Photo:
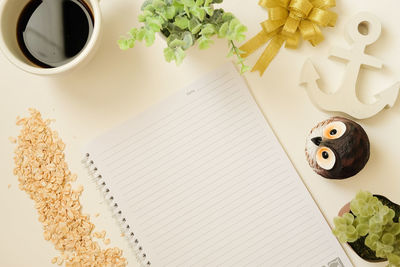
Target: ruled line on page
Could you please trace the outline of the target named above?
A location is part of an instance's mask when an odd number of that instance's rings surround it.
[[[260,207],[259,207],[251,214],[255,214],[257,211],[258,216],[254,217],[253,220],[256,221],[263,218],[266,214],[262,212],[268,210],[268,215],[271,215],[268,217],[273,217],[279,214],[281,212],[278,210],[276,210],[278,212],[273,212],[271,211],[275,211],[275,208],[271,209],[267,209],[268,206],[271,206],[271,203],[264,203],[264,205]],[[293,205],[287,210],[291,210],[290,211],[295,208],[300,209],[302,209],[306,205],[300,206],[300,207],[296,205],[299,205],[303,203],[295,203],[295,205]],[[251,228],[248,228],[248,233],[250,233],[254,230],[257,230],[263,222],[258,224],[257,224]],[[227,230],[226,229],[226,225],[225,225],[223,230],[218,232],[220,234]],[[274,195],[274,193],[266,192],[264,193],[270,193],[268,194]],[[250,226],[251,222],[247,222],[250,223],[246,226]],[[297,215],[294,213],[290,215]],[[181,246],[185,247],[185,244]],[[226,212],[225,215],[227,214]],[[231,225],[233,224],[232,222]],[[244,237],[239,237],[242,238]]]
[[[119,151],[115,151],[107,155],[108,151],[109,152],[125,142],[130,140],[131,138],[140,133],[147,130],[151,127],[171,116],[176,113],[182,109],[189,107],[193,107],[193,103],[186,103],[188,104],[182,106],[170,113],[166,115],[154,122],[150,125],[131,135],[130,135],[119,142],[104,150],[101,154],[106,156],[107,154],[106,158],[99,158],[103,160],[116,154],[120,152]],[[230,73],[225,73],[225,74],[209,83],[210,84],[211,84],[221,79],[225,76],[229,74]],[[207,94],[220,87],[221,85],[218,85],[213,87],[213,88],[208,90]],[[229,82],[233,80],[234,79],[232,76],[231,78],[224,81],[222,85]],[[198,90],[204,89],[208,87],[208,85],[202,87],[197,89]],[[201,100],[201,98],[197,98],[196,102]],[[223,93],[225,91],[220,91],[219,94]]]
[[[197,240],[200,242],[204,242],[208,241],[213,238],[216,237],[220,236],[222,233],[226,237],[217,239],[221,242],[228,237],[231,237],[230,232],[226,233],[227,231],[232,229],[237,224],[244,223],[242,222],[231,222],[228,224],[224,224],[224,229],[221,230],[216,233],[214,233],[208,237],[208,240]],[[254,211],[249,214],[249,216],[256,213],[260,215],[260,216],[254,218],[252,222],[254,222],[266,215],[262,211],[268,206],[266,204],[265,206],[256,208]],[[187,236],[187,238],[182,237],[178,239],[181,247],[186,247],[191,243],[188,239],[189,242],[183,242],[184,239],[191,238]],[[177,242],[175,237],[175,243],[171,242],[171,239],[169,240],[162,239],[163,242],[166,242],[172,245],[176,245],[178,241]],[[260,225],[258,224],[253,227],[248,229],[250,233],[252,230],[256,230]],[[168,258],[175,254],[174,253],[173,251],[172,253],[167,251],[166,254],[168,254]],[[197,256],[197,254],[201,254],[202,250],[196,250]],[[195,231],[190,230],[191,235],[195,233]],[[223,213],[223,215],[227,215],[230,211]],[[295,207],[299,208],[299,207],[298,206],[294,206],[290,208],[290,210]],[[248,222],[246,226],[250,226],[252,224]],[[208,256],[212,255],[209,253],[207,253],[207,257]],[[223,243],[220,243],[220,246],[223,246]],[[181,250],[178,252],[184,252],[182,253],[186,252]],[[255,198],[255,196],[251,198]],[[301,208],[306,206],[302,206]],[[204,238],[204,235],[200,235],[203,236]]]
[[[201,262],[206,259],[211,257],[213,254],[217,253],[218,249],[219,248],[217,248],[212,251],[214,252],[207,253],[203,253],[204,256],[201,258],[199,258],[198,262]],[[239,241],[245,243],[245,241],[243,240],[239,240],[243,237],[236,237],[238,238],[229,240],[230,243]],[[301,219],[299,219],[299,223],[303,223],[307,221],[307,218],[303,216]],[[228,253],[230,252],[228,251],[227,251],[224,253],[218,252],[221,254],[217,255],[222,258]],[[257,230],[259,227],[259,225],[258,225],[252,228],[254,229],[251,230]],[[297,215],[295,215],[292,214],[287,217],[290,218]],[[250,250],[244,250],[243,253],[246,254],[248,254],[244,251],[252,251]],[[221,244],[217,247],[223,247],[223,244]],[[195,255],[192,257],[196,257],[199,255]],[[303,207],[305,207],[306,206],[302,206],[299,208]],[[264,216],[267,214],[263,214]],[[281,229],[280,229],[281,231],[283,230]],[[206,248],[209,249],[211,248]],[[296,207],[298,208],[300,207]],[[203,262],[202,264],[204,264]]]
[[[207,188],[209,188],[205,186],[201,189],[196,189],[196,192],[192,195],[194,196],[198,196],[198,199],[201,198],[201,193],[204,193],[202,192],[209,194],[216,190],[208,191]],[[175,198],[176,197],[172,196],[166,199],[161,204],[170,202],[171,200],[175,200]],[[198,207],[196,206],[195,206],[191,209],[193,210]],[[228,177],[228,175],[224,175],[223,177]],[[235,178],[238,176],[234,176],[231,178]],[[159,206],[158,206],[154,208],[159,208]],[[171,206],[170,204],[171,208],[174,208]],[[175,195],[179,195],[179,192],[178,194]],[[167,211],[167,209],[164,210]],[[156,223],[156,221],[153,222]],[[210,184],[209,182],[208,184]],[[170,193],[169,195],[171,195]],[[204,192],[205,191],[207,192]]]
[[[187,224],[187,221],[180,221],[178,225],[174,227],[178,227],[183,230],[179,233],[185,233],[184,229],[185,230],[191,230],[190,233],[196,233],[195,228],[193,227],[197,226],[202,227],[199,225],[203,222],[199,221],[193,224]],[[171,238],[176,238],[178,239],[177,235],[172,235],[168,233],[163,234],[165,235],[159,236],[158,235],[159,239],[158,240],[162,242],[167,241],[171,241]],[[155,232],[161,228],[165,228],[168,224],[167,222],[167,225],[159,223],[159,225],[158,223],[159,228],[155,227],[151,230],[155,230]],[[218,207],[220,208],[214,210],[213,213],[216,213],[221,210],[226,207]],[[199,217],[200,213],[197,212],[191,219],[195,219]],[[228,215],[229,215],[230,211],[225,211],[225,212],[221,214]],[[252,197],[252,199],[255,199],[256,197],[261,195],[262,194],[258,194],[257,196]],[[244,209],[249,207],[247,207],[241,206],[240,209]],[[267,207],[265,206],[258,208],[261,209]],[[214,221],[212,221],[207,221],[207,223],[210,223]],[[148,238],[152,237],[151,233]],[[186,224],[186,227],[183,226]],[[213,220],[216,221],[216,219]]]
[[[209,160],[203,163],[195,169],[189,169],[190,165],[189,164],[184,166],[184,168],[177,170],[171,174],[165,176],[163,180],[167,181],[168,179],[169,178],[181,172],[185,169],[188,169],[188,172],[192,172],[206,166],[211,160]],[[157,188],[161,187],[165,187],[169,185],[170,184],[157,184],[160,186],[156,187],[153,187],[154,191],[152,191],[152,195],[158,193]],[[178,194],[180,193],[175,190],[178,188],[184,185],[184,183],[182,183],[178,186],[170,189],[172,190],[170,191],[165,192],[166,194],[170,193],[174,192]],[[146,193],[146,192],[143,191],[138,194],[136,194],[133,196],[129,198],[129,200],[133,200]],[[188,173],[184,174],[181,174],[177,177],[175,178],[175,182],[180,181],[180,180],[185,178]],[[133,188],[131,189],[128,187],[125,188],[129,191],[126,193],[133,192],[131,191],[135,189]],[[203,158],[196,158],[197,161],[199,161]],[[193,179],[201,175],[196,175],[198,176],[192,176]],[[255,135],[260,135],[260,133],[256,133],[253,137],[257,136]],[[228,149],[227,151],[223,151],[226,153],[230,152]],[[256,147],[253,151],[254,151],[258,150],[257,149]],[[242,151],[240,151],[235,152],[238,153]]]
[[[160,222],[162,221],[154,221],[153,219],[153,225],[149,225],[148,229],[153,228],[154,230],[154,225],[160,225],[158,226],[163,227],[167,226],[167,223],[165,223],[166,221]],[[194,206],[192,207],[190,212],[192,212],[196,211],[197,207],[198,208],[203,206],[199,203],[197,206]],[[184,225],[186,221],[181,220],[179,225],[176,226],[179,227],[180,227]],[[225,207],[221,207],[217,210],[215,212],[219,211],[227,207],[223,206]],[[262,170],[258,170],[254,173],[251,175],[258,173],[264,169],[260,169]],[[259,194],[257,195],[253,195],[252,199],[260,195]],[[192,225],[194,224],[190,225],[190,228],[193,228],[196,224]],[[197,212],[197,216],[199,216],[201,213],[202,212]],[[203,209],[208,209],[211,207],[203,207]],[[237,198],[232,201],[236,200],[243,195],[240,195]],[[229,210],[226,210],[226,214],[230,212]],[[209,194],[214,192],[209,191],[207,193]],[[185,216],[187,214],[182,214],[181,217]],[[200,199],[200,195],[198,198],[193,201]],[[257,177],[260,179],[263,177],[261,176]],[[238,184],[234,184],[230,187],[235,187],[233,186]],[[227,191],[228,188],[223,188]],[[196,216],[195,216],[190,219],[196,218]],[[275,175],[276,178],[279,175]],[[239,176],[236,176],[232,178],[235,178]],[[197,190],[198,193],[201,190]],[[233,194],[237,192],[232,192],[232,194]],[[156,231],[159,228],[155,228]],[[247,192],[245,193],[250,193],[248,192]],[[212,198],[209,199],[212,200]],[[213,191],[215,192],[216,190]]]
[[[142,144],[142,148],[143,147],[147,149],[151,149],[148,147],[150,143],[155,142],[153,141],[158,140],[159,137],[164,136],[168,136],[167,134],[171,131],[175,131],[178,129],[174,128],[171,128],[170,131],[162,131],[161,132],[158,136],[154,137],[151,137],[151,135],[146,136],[146,138],[150,138],[153,140],[150,142],[142,142],[145,140],[141,140]],[[204,114],[201,112],[197,112],[195,113],[203,115],[202,116],[200,119],[208,118],[206,117],[210,114]],[[230,104],[234,101],[239,99],[239,96],[236,96],[235,98],[223,106],[225,106]],[[115,168],[110,170],[112,171],[121,167],[123,163],[124,164],[129,163],[129,161],[124,161],[120,166],[114,167]],[[117,162],[117,161],[121,160],[121,158],[126,158],[126,154],[124,154],[124,157],[121,156],[118,160],[114,159],[113,162]],[[137,148],[136,148],[132,151],[134,152],[135,152],[139,149]],[[154,130],[153,133],[158,133],[158,130]],[[238,92],[236,92],[232,94],[231,97],[235,95]],[[117,177],[118,175],[119,174],[115,174],[114,177]],[[180,123],[180,124],[181,126],[186,124]],[[107,165],[109,166],[112,164],[110,163]],[[225,115],[227,114],[229,113],[225,113]],[[186,125],[187,127],[189,126],[187,125]],[[223,115],[222,113],[221,116]],[[167,139],[169,138],[164,138]]]
[[[303,259],[304,259],[303,263],[307,262],[307,266],[314,266],[309,264],[309,260],[319,255],[321,252],[326,250],[325,246],[326,242],[323,240],[315,238],[322,234],[322,229],[317,229],[310,234],[309,232],[304,232],[305,237],[301,239],[302,245],[299,244],[299,242],[283,248],[285,249],[290,249],[292,248],[297,250],[299,254],[301,253]],[[272,264],[279,264],[283,266],[292,266],[294,264],[300,267],[302,263],[299,263],[299,259],[290,254],[288,257],[286,257],[279,261],[275,260],[272,261]],[[307,233],[310,235],[306,235]]]
[[[205,166],[203,165],[213,160],[214,159],[209,159],[201,165],[195,168],[189,168],[193,166],[193,162],[199,163],[204,158],[207,156],[201,156],[200,152],[198,153],[192,153],[193,147],[188,148],[190,149],[184,149],[182,155],[185,160],[185,164],[180,164],[182,168],[170,168],[176,171],[168,175],[167,174],[164,169],[163,173],[163,180],[165,180],[187,168],[192,172],[197,170]],[[218,154],[213,154],[215,159],[221,159],[219,158],[226,155],[228,156],[230,155],[226,153],[239,153],[245,150],[241,150],[235,151],[240,147],[225,147],[224,150],[218,150],[216,146],[212,146],[219,142],[223,141],[224,137],[220,136],[214,143],[214,141],[205,149],[200,151],[209,154],[218,152]],[[255,132],[249,137],[254,138],[259,137],[249,145],[252,145],[258,141],[262,136],[261,132]],[[239,145],[241,142],[239,135],[229,140],[232,144]],[[136,187],[141,184],[136,183],[143,180],[143,176],[146,176],[147,172],[145,175],[137,175],[135,182]],[[120,189],[124,191],[127,190],[129,191],[129,187],[126,186],[132,185],[132,181],[131,183],[125,184],[123,188]],[[269,144],[265,141],[265,145]],[[244,128],[245,131],[248,128]],[[241,130],[239,133],[243,132]],[[187,161],[190,159],[192,161]],[[170,163],[171,161],[167,162]]]
[[[183,164],[177,160],[180,158],[184,158],[186,163],[183,168],[176,170],[174,174],[177,173],[190,166],[189,163],[189,159],[192,161],[196,160],[195,156],[198,156],[198,154],[194,153],[193,150],[197,146],[198,142],[188,147],[184,147],[186,148],[178,154],[180,155],[176,158],[170,159],[168,153],[164,156],[157,158],[155,166],[150,165],[147,165],[132,173],[130,173],[135,179],[130,182],[123,184],[119,185],[122,191],[129,190],[129,185],[130,187],[134,182],[135,186],[139,186],[145,183],[149,183],[143,178],[148,176],[149,174],[153,174],[159,169],[165,166],[169,166],[168,170],[178,164]],[[225,136],[220,136],[218,140],[213,141],[209,146],[212,149],[212,145],[223,140]],[[165,169],[162,174],[164,179],[169,178],[172,174],[165,173]],[[140,171],[148,169],[151,166],[151,169],[144,173],[140,174]],[[167,165],[172,163],[175,162],[175,165]],[[259,133],[254,134],[253,137],[261,133],[257,132]],[[186,144],[181,144],[179,145],[183,146]],[[176,153],[175,149],[172,153]],[[209,152],[214,152],[211,149]],[[190,144],[190,141],[186,142]],[[239,131],[244,131],[242,129]],[[142,181],[142,183],[138,182]],[[157,183],[156,181],[153,182]]]
[[[160,155],[161,150],[164,151],[168,148],[172,147],[177,143],[183,139],[179,139],[170,143],[168,138],[165,138],[166,144],[162,147],[155,145],[154,147],[150,147],[146,150],[152,152],[152,154],[146,157],[140,161],[134,161],[135,164],[132,164],[132,160],[125,163],[126,166],[129,162],[128,168],[123,169],[123,171],[111,178],[118,177],[122,177],[117,180],[116,184],[121,186],[121,182],[122,183],[127,181],[121,175],[132,169],[136,166],[143,162],[149,163],[143,168],[148,167],[151,163],[148,161],[155,155]],[[214,121],[219,122],[215,119],[206,123],[203,125],[199,126],[199,128],[193,129],[189,132],[181,131],[181,135],[189,140],[185,143],[179,145],[184,145],[189,144],[192,146],[186,149],[188,150],[198,144],[191,142],[198,137],[202,137],[204,135],[204,131],[211,130],[213,125],[209,123],[214,123]],[[228,127],[237,123],[246,118],[246,116],[252,115],[248,112],[245,112],[243,118],[238,118],[238,120],[228,120],[232,122],[228,126]],[[247,111],[245,107],[237,112],[240,113]],[[197,134],[190,139],[187,137],[193,134]],[[140,169],[135,171],[135,176]],[[151,151],[153,148],[157,149],[156,151]],[[140,155],[146,155],[144,152]],[[239,107],[243,106],[240,103]],[[123,185],[124,188],[127,185]],[[226,114],[222,114],[222,116]]]
[[[231,243],[239,242],[245,245],[247,240],[240,240],[244,237],[237,237],[228,241]],[[259,226],[260,228],[261,223],[260,222],[254,226],[250,229],[249,228],[249,233],[256,231],[260,231]],[[302,218],[298,220],[299,224],[303,223],[307,221],[307,218],[305,217],[300,217]],[[287,216],[288,219],[292,219],[292,217],[296,217],[298,215],[293,213],[292,213]],[[299,206],[294,206],[290,208],[290,210],[294,208],[294,207],[300,209],[307,207],[305,205],[301,206],[301,204],[299,208]],[[230,251],[226,251],[225,254],[224,253],[220,253],[221,259],[222,257]],[[212,252],[207,254],[209,257],[214,254]],[[221,244],[218,246],[222,248],[224,244]],[[277,215],[275,214],[270,214],[273,215]],[[265,216],[265,214],[262,214],[263,215]],[[261,216],[261,212],[260,215]]]
[[[310,237],[307,232],[306,230],[309,228],[316,226],[307,224],[304,229],[304,230],[299,233],[298,235],[294,236],[285,237],[284,239],[279,239],[279,241],[277,242],[273,240],[267,240],[269,241],[260,246],[256,243],[254,243],[250,246],[245,246],[245,251],[249,251],[249,253],[246,253],[247,257],[251,259],[252,258],[251,256],[264,250],[266,251],[270,251],[271,249],[271,244],[276,248],[280,248],[280,251],[285,252],[285,243],[289,241],[290,239],[293,243],[295,241],[302,240],[302,244],[307,247],[308,243],[303,241],[306,240]],[[275,255],[274,259],[280,261],[284,259],[284,257],[283,257],[278,254],[274,253]],[[240,263],[244,262],[245,258],[242,258],[244,259],[237,262],[238,263],[240,267]],[[250,249],[254,247],[255,246],[259,246],[258,249]],[[246,264],[250,264],[254,261],[247,261]],[[305,214],[303,214],[303,217],[305,217]],[[299,225],[295,225],[296,228]],[[283,234],[284,232],[284,228],[282,232]]]
[[[235,96],[238,92],[240,91],[236,90],[232,92],[227,98],[218,99],[214,102],[210,103],[208,101],[204,101],[204,103],[199,103],[198,106],[202,106],[202,104],[206,103],[209,105],[204,108],[199,110],[195,109],[198,107],[189,105],[190,112],[185,112],[180,115],[180,113],[173,113],[172,115],[178,114],[178,119],[185,118],[183,121],[177,121],[176,119],[174,123],[184,125],[186,122],[191,121],[196,124],[196,120],[194,120],[192,113],[205,115],[202,113],[209,108],[221,108],[225,106],[218,106],[219,103]],[[118,155],[118,158],[113,158],[110,162],[109,160],[113,157],[109,157],[105,159],[107,168],[120,160],[125,158],[127,153],[121,153],[128,149],[133,144],[140,143],[144,145],[147,144],[143,139],[149,138],[149,133],[140,139],[134,142],[129,143],[119,150],[112,156]],[[161,132],[162,136],[169,132],[165,130],[161,131],[161,127],[154,129],[150,135],[156,132]],[[222,94],[227,90],[235,88],[234,85],[231,85],[217,94]],[[235,100],[239,99],[240,95],[239,95],[225,105],[229,105]],[[164,126],[170,126],[170,123],[166,122]],[[216,99],[214,96],[209,99]],[[115,166],[114,169],[118,169],[118,166]],[[205,118],[208,116],[202,116]],[[197,120],[201,121],[201,118]],[[129,140],[132,141],[132,139]],[[113,171],[113,169],[110,170]],[[159,121],[162,122],[164,121]]]
[[[200,144],[197,143],[193,144],[192,145],[189,141],[183,144],[178,144],[181,145],[185,145],[185,148],[182,152],[184,153],[189,152],[195,147]],[[231,128],[231,126],[235,126],[235,124],[239,122],[247,116],[249,115],[251,115],[247,112],[242,115],[244,115],[243,118],[238,118],[238,120],[237,121],[233,121],[225,127],[227,128]],[[200,136],[204,133],[199,130],[199,134],[194,136],[191,136],[190,140],[193,140],[197,141],[197,138],[201,137],[205,137],[204,136]],[[203,130],[207,131],[210,133],[209,129],[206,127],[204,127]],[[218,133],[219,138],[222,139],[223,137]],[[241,112],[247,111],[244,108]],[[139,175],[140,174],[135,173],[135,175]],[[209,136],[209,138],[213,137],[214,136]],[[190,145],[192,146],[186,146],[187,145],[191,144]],[[243,127],[242,125],[241,127]],[[245,127],[247,127],[246,125]],[[242,130],[241,128],[240,130]],[[137,181],[136,179],[135,181]],[[207,138],[207,135],[206,136]],[[124,186],[125,188],[125,185]]]
[[[256,170],[255,174],[256,173],[257,173],[265,169],[266,168],[264,168],[260,169]],[[195,206],[191,209],[194,210],[199,206],[201,206],[199,205],[197,206]],[[240,176],[235,176],[232,178],[236,178]],[[224,175],[224,177],[228,177],[228,175]],[[182,225],[184,222],[185,221],[181,221]],[[220,186],[218,183],[216,186]],[[197,192],[199,192],[198,190]],[[200,214],[199,212],[198,214]],[[276,178],[276,175],[275,176]]]

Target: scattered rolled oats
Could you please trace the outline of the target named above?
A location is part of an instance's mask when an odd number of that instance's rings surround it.
[[[120,267],[128,265],[126,259],[122,257],[122,250],[118,248],[101,249],[98,242],[94,242],[91,235],[95,226],[89,221],[89,216],[81,213],[81,205],[79,199],[84,187],[80,187],[76,190],[72,190],[70,181],[76,181],[76,175],[71,173],[66,162],[64,153],[65,145],[56,132],[49,128],[50,120],[43,120],[40,113],[34,109],[29,109],[31,117],[23,118],[17,118],[17,125],[22,126],[22,130],[18,138],[14,159],[15,165],[14,174],[18,176],[19,188],[27,193],[34,202],[39,216],[39,220],[43,226],[45,240],[51,241],[57,250],[61,251],[62,257],[55,257],[50,261],[59,265],[65,263],[66,267],[85,266],[113,266]],[[98,234],[104,239],[105,230]]]
[[[71,182],[75,182],[77,179],[77,175],[76,174],[72,174],[70,178],[71,180]]]
[[[95,238],[101,239],[101,233],[99,232],[94,232],[93,235]]]
[[[107,239],[106,239],[103,241],[105,245],[109,245],[111,241],[110,240],[108,237]]]
[[[63,259],[59,257],[57,261],[57,264],[60,265],[62,264],[64,260]]]
[[[12,185],[10,184],[8,184],[8,189],[10,189]]]
[[[9,141],[14,144],[17,142],[16,138],[12,137],[9,137]]]
[[[106,235],[106,231],[104,230],[102,230],[101,233],[101,238],[103,238],[104,239]]]

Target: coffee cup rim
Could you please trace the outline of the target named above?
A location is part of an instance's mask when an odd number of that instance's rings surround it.
[[[91,53],[99,39],[102,20],[101,17],[101,12],[99,4],[99,0],[83,0],[91,3],[90,8],[93,13],[94,23],[93,31],[90,37],[89,41],[80,53],[72,60],[64,65],[52,68],[46,68],[36,67],[22,61],[15,56],[10,50],[5,42],[3,38],[3,34],[0,32],[0,49],[8,60],[14,65],[23,70],[33,74],[42,75],[52,75],[66,72],[74,68],[80,64]],[[0,2],[0,18],[2,17],[4,12],[4,8],[7,2],[14,0],[4,0]],[[0,19],[0,31],[2,28],[2,20]]]

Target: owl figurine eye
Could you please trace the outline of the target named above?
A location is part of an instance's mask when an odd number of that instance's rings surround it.
[[[343,136],[346,131],[346,126],[343,122],[339,121],[336,121],[329,124],[324,128],[323,135],[324,138],[332,140],[337,139]]]
[[[321,147],[317,152],[316,157],[316,161],[320,167],[326,170],[331,170],[334,166],[336,162],[336,158],[335,155],[332,150],[326,147]]]
[[[353,176],[360,172],[365,166],[369,159],[370,155],[370,144],[367,134],[361,126],[355,122],[345,118],[339,117],[334,117],[320,123],[312,129],[307,139],[306,148],[306,156],[310,166],[317,174],[329,179],[345,179]]]

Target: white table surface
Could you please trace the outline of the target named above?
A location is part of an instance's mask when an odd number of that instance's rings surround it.
[[[226,62],[227,46],[225,40],[216,40],[214,45],[205,52],[192,47],[181,67],[164,62],[162,51],[165,44],[159,38],[150,49],[139,43],[135,49],[120,52],[115,41],[132,26],[138,26],[137,17],[141,1],[123,0],[103,0],[101,4],[103,15],[104,27],[102,43],[94,59],[87,65],[73,73],[52,78],[40,77],[25,73],[13,66],[1,54],[0,59],[0,201],[1,209],[0,232],[0,266],[52,266],[50,259],[58,254],[51,243],[44,240],[42,228],[32,202],[25,193],[19,190],[17,179],[13,174],[13,146],[8,140],[8,136],[16,136],[20,130],[15,125],[16,115],[28,115],[27,108],[32,107],[39,109],[45,118],[57,119],[52,127],[58,131],[66,144],[66,158],[72,171],[79,176],[77,183],[83,184],[85,189],[81,201],[84,213],[90,214],[98,230],[105,229],[112,245],[122,248],[130,266],[138,266],[133,253],[129,248],[95,186],[89,179],[87,172],[81,164],[81,148],[93,137],[139,113],[210,70]],[[329,47],[333,45],[348,47],[343,34],[345,24],[351,16],[361,11],[370,11],[381,19],[383,27],[382,37],[367,49],[368,53],[384,60],[386,65],[383,71],[362,71],[359,86],[361,95],[375,93],[388,87],[400,78],[400,17],[398,13],[400,5],[399,0],[337,0],[338,4],[336,10],[340,15],[336,28],[324,28],[326,41],[315,49],[307,43],[303,43],[300,50],[282,50],[261,79],[256,72],[245,75],[252,93],[323,213],[331,225],[336,212],[361,189],[384,195],[400,204],[400,137],[400,101],[390,110],[385,111],[373,118],[360,122],[369,135],[371,146],[371,158],[365,169],[355,177],[342,181],[334,181],[321,178],[310,169],[304,155],[304,146],[307,133],[319,121],[327,119],[329,115],[319,111],[312,105],[303,88],[298,86],[298,79],[301,66],[307,57],[311,57],[323,77],[320,85],[332,91],[339,86],[344,68],[343,63],[327,60]],[[259,22],[267,18],[267,13],[257,5],[257,1],[225,0],[222,7],[235,13],[244,24],[248,25],[250,38],[260,30]],[[385,264],[369,264],[359,258],[348,246],[344,246],[355,266],[385,266]],[[255,63],[261,50],[247,60],[250,65]],[[102,214],[95,219],[96,212]]]

